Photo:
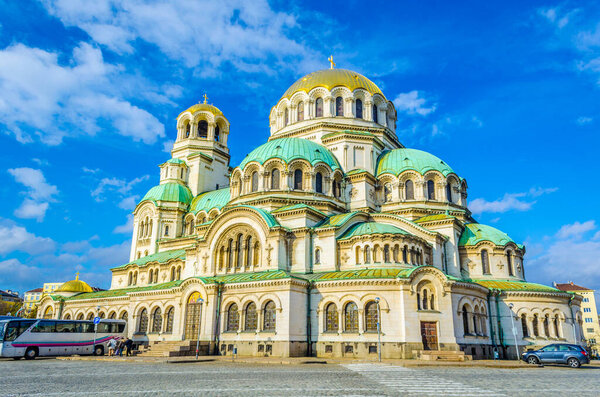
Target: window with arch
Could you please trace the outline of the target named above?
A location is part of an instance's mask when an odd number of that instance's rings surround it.
[[[277,169],[273,169],[273,170],[271,173],[271,189],[276,190],[280,189],[280,171]]]
[[[483,274],[490,274],[489,262],[489,258],[488,251],[484,249],[484,250],[481,251],[481,258],[482,268]]]
[[[535,337],[539,337],[539,321],[538,316],[536,313],[533,317],[532,325],[533,331]]]
[[[405,181],[405,199],[408,200],[414,200],[414,185],[411,179]]]
[[[69,320],[71,319],[71,315],[70,314],[66,314],[64,317],[65,320]]]
[[[453,202],[452,193],[452,189],[450,183],[447,183],[446,186],[446,195],[447,201],[451,203]]]
[[[294,190],[302,190],[302,170],[298,169],[297,168],[294,172],[294,182],[293,187],[294,185]]]
[[[473,331],[475,335],[478,335],[480,333],[479,330],[478,317],[479,317],[477,308],[475,308],[473,315],[472,321],[473,323]]]
[[[361,263],[361,250],[359,246],[356,246],[355,249],[355,261],[357,265]]]
[[[317,98],[315,102],[315,117],[323,117],[323,99],[321,98]]]
[[[366,264],[371,263],[371,250],[370,246],[366,246],[364,250],[364,263]]]
[[[240,234],[237,236],[236,247],[236,266],[237,268],[241,268],[243,260],[242,249],[243,240],[243,236],[244,235]]]
[[[344,112],[343,99],[341,96],[337,96],[335,102],[336,112],[336,116],[344,116]]]
[[[395,245],[392,252],[393,260],[396,263],[400,262],[399,261],[399,245]]]
[[[189,223],[189,233],[190,235],[194,234],[195,227],[195,223],[193,218],[192,218]]]
[[[284,124],[286,127],[289,123],[289,110],[287,107],[284,112]]]
[[[272,331],[276,329],[276,307],[274,301],[270,301],[265,304],[263,312],[263,330]]]
[[[207,138],[208,132],[208,122],[204,120],[201,120],[198,124],[198,137],[201,138]]]
[[[466,305],[463,305],[462,309],[462,313],[463,327],[464,335],[470,335],[469,321],[468,316],[468,310]]]
[[[148,329],[148,313],[146,308],[143,308],[140,313],[140,317],[139,324],[138,332],[142,333],[146,333]]]
[[[330,303],[326,306],[325,313],[325,332],[337,332],[339,329],[339,323],[337,307],[335,303]]]
[[[555,335],[558,339],[561,335],[561,334],[559,330],[560,326],[559,325],[559,317],[557,314],[554,318],[554,325]]]
[[[383,254],[383,259],[385,263],[390,263],[390,249],[389,245],[386,244],[384,247]]]
[[[191,130],[191,124],[188,122],[187,121],[185,128],[185,138],[189,138]]]
[[[227,321],[226,330],[229,331],[237,331],[239,328],[239,317],[238,308],[237,304],[233,303],[229,307],[227,311]]]
[[[378,109],[376,105],[374,103],[372,107],[373,121],[376,123],[378,123]]]
[[[549,316],[547,315],[545,315],[543,321],[544,332],[546,337],[550,336],[549,327]]]
[[[527,319],[525,314],[523,314],[520,316],[522,331],[523,337],[529,337],[529,333],[527,325]]]
[[[166,225],[164,231],[164,236],[167,237],[169,236],[169,227],[170,226]]]
[[[170,273],[170,281],[172,281],[176,280],[176,268],[174,267],[172,267]]]
[[[297,121],[303,121],[304,119],[304,103],[301,101],[300,101],[297,106]]]
[[[252,255],[253,257],[253,247],[252,236],[248,236],[245,240],[245,266],[249,266],[253,264]]]
[[[128,318],[128,313],[127,311],[123,311],[125,312],[121,313],[120,319],[122,320],[126,320],[127,322]]]
[[[99,318],[101,319],[105,319],[106,316],[104,312],[100,312],[98,315]]]
[[[149,271],[148,282],[150,285],[153,281],[153,269],[151,269]]]
[[[166,315],[165,333],[170,334],[174,333],[173,332],[174,316],[174,311],[175,311],[174,307],[171,307],[167,310]]]
[[[214,140],[217,142],[221,141],[220,140],[220,128],[218,124],[215,127],[214,136]]]
[[[153,311],[152,316],[152,331],[153,333],[157,333],[161,332],[162,326],[162,312],[159,306]]]
[[[116,319],[116,311],[115,313],[114,311],[110,313],[108,318],[111,319]]]
[[[251,174],[251,191],[254,192],[258,191],[258,173],[259,172],[255,171]]]
[[[317,172],[315,178],[315,189],[317,193],[323,193],[323,177],[321,172]]]
[[[507,251],[506,255],[507,257],[507,264],[509,275],[510,276],[514,276],[513,263],[512,259],[512,255],[511,251]]]
[[[245,315],[244,330],[248,331],[252,331],[257,329],[257,314],[256,305],[253,301],[246,306]]]
[[[365,331],[370,332],[378,330],[377,324],[379,321],[379,315],[376,301],[371,301],[366,304],[365,309]]]
[[[321,249],[319,248],[318,247],[315,251],[315,264],[320,264],[321,262]]]
[[[427,198],[430,200],[435,200],[435,184],[433,180],[428,180],[427,183]]]
[[[334,197],[339,199],[341,195],[341,182],[335,179],[332,182],[332,187],[333,195]]]
[[[80,320],[84,320],[84,315],[85,314],[82,313],[78,314],[77,319],[77,320],[82,321]]]
[[[345,305],[344,310],[344,330],[347,332],[358,332],[358,309],[357,304],[353,302],[350,302]]]
[[[391,202],[392,200],[392,188],[390,183],[386,183],[384,186],[384,203]]]
[[[362,119],[363,117],[363,106],[362,101],[361,99],[357,99],[355,103],[356,111],[356,118],[358,118]]]
[[[87,319],[88,321],[93,320],[94,317],[94,313],[92,312],[88,314]]]
[[[408,263],[408,247],[405,245],[402,250],[402,255],[403,263],[409,264]]]

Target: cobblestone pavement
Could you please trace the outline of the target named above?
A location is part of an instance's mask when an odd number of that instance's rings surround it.
[[[588,366],[578,370],[558,366],[541,368],[505,369],[470,367],[440,367],[408,368],[397,365],[367,363],[363,364],[324,365],[320,364],[287,365],[236,364],[221,362],[167,364],[101,362],[93,361],[66,361],[50,359],[40,359],[33,361],[0,360],[0,396],[192,396],[196,395],[209,396],[406,396],[550,396],[558,395],[600,396],[600,367]]]

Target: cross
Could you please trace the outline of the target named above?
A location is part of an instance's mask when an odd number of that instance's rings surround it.
[[[208,99],[206,92],[203,96],[204,98],[204,103],[206,104],[207,103],[207,99]]]
[[[273,249],[273,247],[269,244],[267,248],[266,247],[267,253],[267,261],[268,265],[270,265],[271,259],[271,252]]]
[[[206,254],[202,257],[204,260],[204,265],[206,268],[207,261],[209,257],[208,253],[204,253]]]
[[[79,274],[81,273],[77,272],[76,273],[76,280],[80,279],[79,278]]]
[[[333,56],[331,54],[329,58],[328,59],[328,60],[330,63],[330,69],[333,69],[336,65],[333,60]]]

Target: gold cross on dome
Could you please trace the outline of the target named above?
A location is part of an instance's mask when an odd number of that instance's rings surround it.
[[[208,99],[206,92],[203,96],[204,98],[204,103],[206,104],[207,103],[207,99]]]
[[[331,54],[329,58],[328,59],[328,60],[330,63],[330,69],[333,69],[336,65],[333,60],[333,56]]]
[[[80,272],[76,272],[76,280],[79,280],[79,276]]]

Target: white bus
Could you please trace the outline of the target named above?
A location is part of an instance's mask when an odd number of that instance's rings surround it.
[[[14,318],[0,320],[0,357],[11,357],[18,360],[23,357],[30,360],[40,356],[62,356],[78,354],[83,355],[87,354],[102,355],[108,351],[108,342],[112,339],[123,339],[126,325],[126,320],[112,320],[104,319],[98,324],[96,332],[92,321],[55,320],[47,319],[34,319]]]

